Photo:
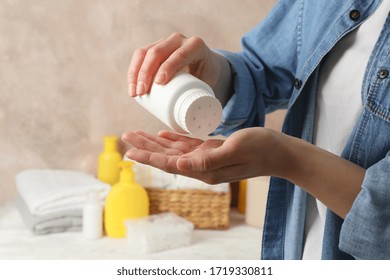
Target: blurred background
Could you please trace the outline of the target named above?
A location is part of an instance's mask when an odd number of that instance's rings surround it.
[[[201,36],[209,47],[236,51],[240,51],[240,37],[261,21],[277,0],[182,0],[85,0],[81,1],[71,0],[54,1],[48,0],[25,1],[19,0],[1,0],[0,5],[0,100],[0,206],[16,194],[14,178],[17,172],[32,168],[69,169],[95,173],[98,155],[102,149],[102,136],[111,134],[120,136],[125,131],[140,129],[153,133],[166,127],[127,96],[127,68],[134,50],[157,40],[168,37],[172,32],[180,32],[187,36]],[[276,112],[267,119],[267,126],[278,129],[284,112]]]

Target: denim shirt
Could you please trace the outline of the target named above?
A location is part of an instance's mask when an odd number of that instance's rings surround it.
[[[222,123],[215,132],[226,135],[243,128],[264,125],[265,114],[281,108],[288,108],[283,127],[284,133],[312,142],[319,68],[324,57],[342,37],[362,24],[378,7],[382,0],[280,0],[264,21],[243,37],[242,42],[243,51],[237,53],[218,51],[226,57],[230,63],[234,79],[235,92],[224,108]],[[322,259],[390,259],[390,65],[390,18],[389,16],[367,64],[361,94],[363,108],[341,156],[366,169],[361,189],[350,210],[344,220],[328,209],[325,225],[322,254]],[[307,192],[283,179],[273,177],[270,184],[263,232],[262,259],[301,259],[302,255]]]

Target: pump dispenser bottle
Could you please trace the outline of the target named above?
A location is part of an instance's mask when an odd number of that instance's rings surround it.
[[[112,185],[118,182],[120,169],[119,164],[122,160],[122,156],[118,151],[117,146],[118,136],[104,136],[104,148],[103,152],[99,155],[97,176],[99,180]]]
[[[127,161],[122,161],[120,165],[122,169],[120,176],[119,182],[113,186],[108,195],[106,201],[105,206],[104,221],[106,232],[109,237],[122,238],[126,236],[125,220],[130,219],[143,217],[149,215],[149,199],[146,190],[141,186],[135,182],[135,177],[132,168],[133,162]]]
[[[164,85],[160,85],[155,83],[152,85],[150,93],[135,98],[142,106],[178,133],[189,134],[200,137],[206,136],[215,130],[221,121],[222,109],[220,102],[215,97],[212,89],[204,82],[188,73],[181,71],[174,76],[171,81]]]

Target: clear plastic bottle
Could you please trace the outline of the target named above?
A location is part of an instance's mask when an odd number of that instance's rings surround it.
[[[103,207],[98,191],[90,191],[87,196],[87,200],[83,208],[83,234],[85,238],[90,239],[98,239],[102,237],[103,233]]]
[[[215,130],[221,121],[222,113],[222,108],[220,103],[214,94],[212,89],[204,82],[197,78],[185,72],[181,71],[174,76],[171,81],[164,85],[153,84],[150,93],[135,98],[142,106],[171,128],[177,132],[185,134],[189,133],[195,136],[202,137],[206,136]]]
[[[104,148],[103,152],[99,155],[98,166],[97,176],[99,180],[112,185],[118,182],[119,178],[120,169],[119,164],[122,160],[122,156],[119,152],[117,148],[117,144],[118,138],[117,136],[104,136]]]

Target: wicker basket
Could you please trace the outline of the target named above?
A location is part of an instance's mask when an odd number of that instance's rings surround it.
[[[192,222],[196,228],[203,229],[225,229],[229,227],[230,194],[230,191],[222,193],[209,190],[186,189],[176,190],[169,190],[157,188],[152,188],[148,187],[146,189],[148,193],[150,202],[150,214],[156,214],[164,212],[172,212]]]

